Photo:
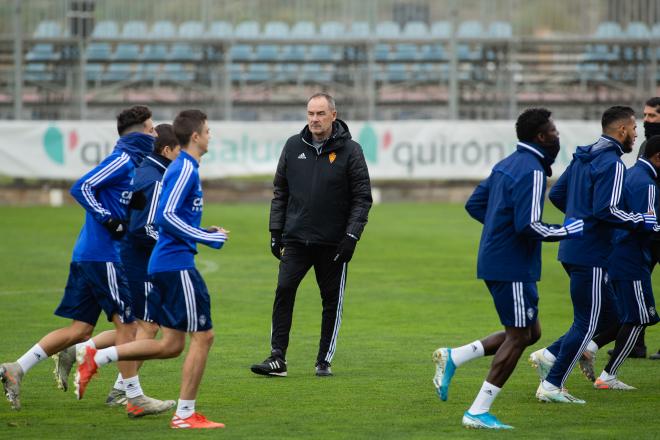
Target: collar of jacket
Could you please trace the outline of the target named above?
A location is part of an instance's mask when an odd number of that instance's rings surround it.
[[[197,168],[199,168],[199,162],[191,155],[185,150],[181,150],[181,151],[178,157],[184,159],[188,160],[192,162],[194,167]]]
[[[155,138],[147,134],[139,132],[133,132],[120,137],[117,142],[116,147],[117,150],[123,151],[130,155],[133,160],[139,165],[145,157],[153,151],[153,149]]]
[[[322,146],[320,154],[328,153],[336,150],[344,146],[346,140],[351,139],[351,135],[347,125],[343,120],[337,119],[333,122],[332,129],[332,133]],[[301,138],[304,143],[312,148],[316,151],[315,147],[313,145],[313,140],[311,132],[307,124],[300,133]]]
[[[618,149],[617,154],[620,156],[624,154],[623,147],[621,143],[617,140],[607,135],[603,134],[602,134],[598,142],[597,143],[593,145],[597,145],[599,144],[601,140],[609,141],[609,142],[614,144],[617,148]]]
[[[519,141],[517,144],[517,151],[525,151],[533,153],[533,155],[537,157],[543,166],[545,171],[548,176],[552,176],[552,171],[551,166],[554,162],[554,159],[548,156],[542,147],[534,143],[530,142],[525,142]]]
[[[149,162],[150,163],[163,170],[163,171],[168,167],[171,162],[171,160],[159,154],[152,152],[147,156],[145,160],[148,160]]]
[[[648,161],[644,158],[639,158],[637,163],[642,163],[646,165],[649,171],[649,173],[653,178],[657,180],[658,178],[658,174],[656,168]]]

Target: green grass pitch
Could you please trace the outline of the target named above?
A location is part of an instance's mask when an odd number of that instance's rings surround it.
[[[198,398],[198,409],[210,418],[227,424],[225,431],[184,433],[167,429],[168,415],[130,421],[120,408],[106,408],[103,403],[117,373],[114,366],[105,367],[91,385],[83,401],[77,402],[72,392],[65,394],[55,388],[50,360],[37,365],[24,379],[22,412],[12,412],[5,401],[0,402],[0,438],[77,438],[148,439],[155,438],[310,439],[525,438],[552,438],[643,439],[660,438],[660,361],[628,360],[619,372],[622,380],[639,388],[632,392],[595,391],[577,370],[566,383],[571,393],[588,401],[584,407],[540,404],[533,398],[539,380],[526,362],[528,351],[493,406],[493,413],[516,428],[514,432],[499,433],[468,431],[460,426],[462,412],[468,408],[487,373],[490,359],[480,359],[461,367],[454,378],[448,402],[440,402],[433,389],[431,353],[439,346],[465,344],[501,328],[486,287],[474,277],[480,225],[470,219],[459,204],[388,204],[375,206],[349,271],[342,327],[333,366],[335,377],[315,378],[314,363],[320,328],[320,298],[310,273],[298,292],[288,358],[289,378],[268,378],[253,376],[248,367],[268,356],[271,309],[278,265],[268,250],[268,205],[208,205],[204,215],[204,224],[219,224],[231,230],[231,241],[220,251],[202,248],[196,260],[211,292],[216,336]],[[74,206],[59,208],[0,208],[0,361],[14,361],[44,334],[67,322],[53,315],[66,281],[71,250],[84,216],[81,208]],[[543,336],[534,349],[553,341],[569,327],[572,317],[567,278],[557,260],[557,244],[544,244],[543,278],[539,287]],[[172,399],[177,398],[182,359],[147,362],[141,372],[141,383],[149,396]],[[649,350],[660,349],[660,326],[651,328],[646,337]],[[547,207],[546,220],[559,221],[559,213]],[[601,351],[596,365],[602,369],[608,355]],[[103,319],[98,329],[110,328]]]

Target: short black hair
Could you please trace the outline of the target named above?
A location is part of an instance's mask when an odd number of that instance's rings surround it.
[[[139,124],[143,124],[144,122],[152,117],[152,112],[147,106],[137,105],[123,110],[117,115],[117,126],[118,134],[122,137],[127,131],[127,130]]]
[[[173,124],[173,128],[175,135],[178,140],[181,147],[184,148],[188,145],[194,132],[201,134],[202,127],[205,121],[208,119],[206,114],[200,110],[194,109],[181,111],[175,118]]]
[[[644,158],[649,158],[659,153],[660,153],[660,135],[656,135],[649,138],[646,142],[644,152]]]
[[[162,155],[163,149],[167,146],[174,147],[180,144],[174,133],[173,126],[170,124],[160,124],[154,128],[158,136],[157,137],[154,144],[154,153]]]
[[[613,123],[621,121],[630,119],[630,117],[635,116],[635,112],[631,107],[625,106],[614,106],[609,108],[603,113],[601,121],[601,125],[603,130],[611,126]]]
[[[660,107],[660,97],[655,97],[651,98],[645,102],[645,105],[651,107],[656,108]]]
[[[519,140],[525,142],[532,142],[538,134],[544,131],[545,127],[549,122],[552,112],[544,108],[530,108],[522,112],[519,116],[516,122],[516,133]]]

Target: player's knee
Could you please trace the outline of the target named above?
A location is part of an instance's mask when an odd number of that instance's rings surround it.
[[[540,330],[536,331],[533,329],[532,329],[529,336],[527,345],[529,346],[534,344],[539,340],[541,336],[541,332]]]
[[[71,335],[72,339],[74,339],[76,343],[83,342],[89,340],[93,335],[94,327],[88,324],[79,322],[76,322],[70,327],[71,331]]]
[[[209,348],[213,345],[215,337],[213,330],[207,330],[209,331],[201,332],[200,337],[202,344]]]
[[[164,353],[166,357],[171,358],[178,357],[183,351],[185,347],[185,339],[178,339],[167,342],[169,343],[164,344]]]

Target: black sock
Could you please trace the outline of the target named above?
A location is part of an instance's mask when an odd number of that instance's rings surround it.
[[[616,376],[618,369],[628,356],[632,350],[638,337],[640,332],[644,329],[643,325],[626,324],[628,323],[622,325],[617,335],[614,350],[607,365],[603,370],[608,374]]]

